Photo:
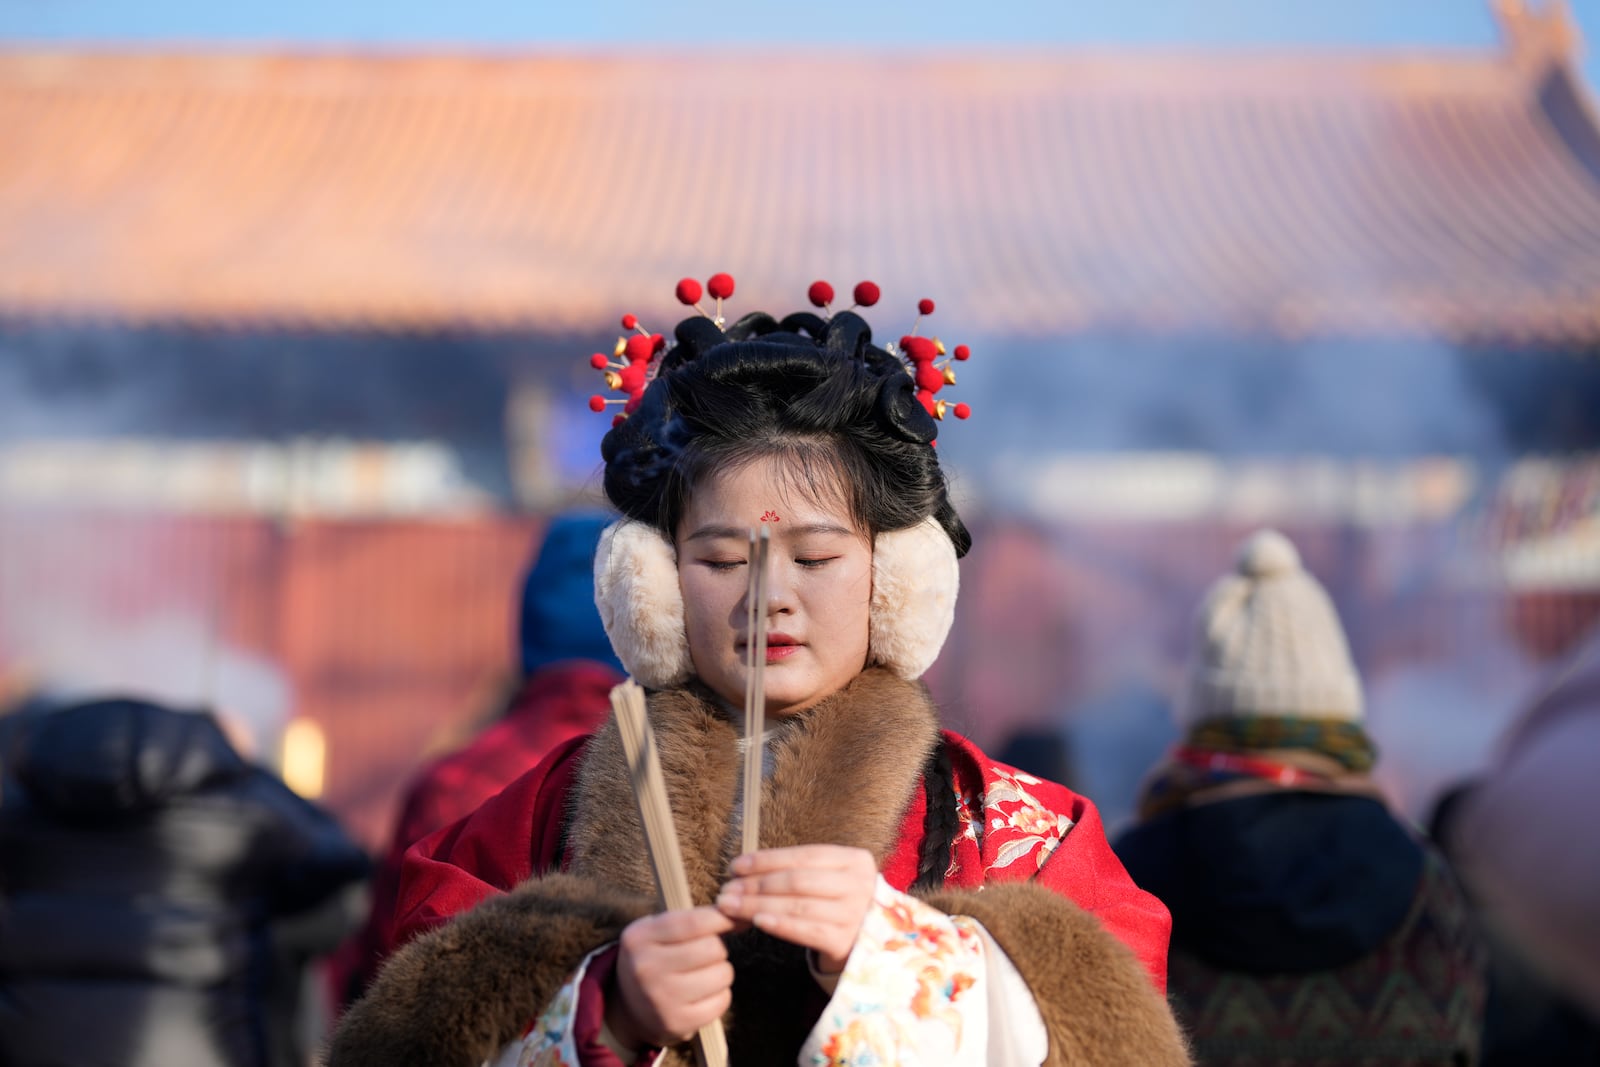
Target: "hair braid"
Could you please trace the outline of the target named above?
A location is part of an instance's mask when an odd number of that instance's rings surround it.
[[[916,878],[911,887],[915,890],[936,890],[943,887],[950,861],[952,847],[960,829],[960,823],[953,766],[945,740],[941,737],[929,757],[923,773],[926,805]]]

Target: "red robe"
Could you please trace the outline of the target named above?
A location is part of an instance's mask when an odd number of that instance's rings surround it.
[[[1170,917],[1162,902],[1137,887],[1109,847],[1096,807],[1085,797],[992,760],[968,740],[947,731],[943,733],[955,775],[964,832],[957,836],[946,883],[951,889],[973,889],[988,883],[1035,880],[1079,904],[1133,950],[1160,991],[1165,991]],[[407,852],[390,935],[394,947],[532,876],[564,867],[560,827],[587,737],[567,742],[468,817],[421,840]],[[905,891],[915,879],[926,803],[924,789],[917,788],[903,819],[898,846],[884,864],[882,875],[891,886]]]

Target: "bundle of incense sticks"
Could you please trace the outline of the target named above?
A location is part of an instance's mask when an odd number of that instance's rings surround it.
[[[629,767],[632,789],[639,807],[647,848],[662,902],[669,911],[694,908],[684,869],[681,852],[652,730],[648,721],[643,688],[630,680],[610,690],[610,699]],[[728,1054],[725,1032],[719,1019],[700,1029],[693,1043],[699,1067],[727,1067]]]
[[[744,714],[745,762],[743,784],[743,811],[742,854],[759,850],[760,803],[764,748],[762,740],[764,720],[764,670],[767,654],[768,567],[770,539],[768,527],[749,530],[749,567],[747,591],[747,665]]]

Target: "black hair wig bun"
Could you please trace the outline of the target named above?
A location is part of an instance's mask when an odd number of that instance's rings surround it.
[[[723,331],[702,315],[683,320],[674,331],[677,344],[664,355],[657,376],[645,390],[636,410],[607,434],[602,444],[605,490],[612,503],[627,516],[656,526],[672,538],[693,488],[707,475],[766,457],[788,455],[803,464],[807,485],[832,472],[858,525],[872,534],[908,528],[930,517],[936,518],[961,556],[970,548],[970,535],[952,506],[933,446],[938,425],[917,399],[914,382],[899,359],[873,344],[867,322],[848,310],[827,320],[803,311],[779,321],[762,312],[749,313]]]

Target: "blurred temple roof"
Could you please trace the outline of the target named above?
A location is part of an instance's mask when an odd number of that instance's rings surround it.
[[[1576,33],[1560,2],[1532,11],[1508,0],[1499,9],[1505,45],[1492,52],[1370,53],[689,54],[522,56],[0,53],[0,316],[408,329],[588,329],[625,306],[664,319],[676,277],[728,269],[740,280],[737,308],[798,306],[812,277],[890,282],[892,306],[932,294],[975,334],[1043,335],[1086,330],[1351,335],[1427,333],[1457,340],[1583,346],[1600,343],[1600,128],[1575,72]]]

